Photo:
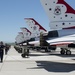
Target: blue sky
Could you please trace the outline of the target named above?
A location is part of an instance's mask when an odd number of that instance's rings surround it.
[[[15,40],[16,35],[17,37],[18,32],[22,31],[19,29],[22,27],[27,27],[28,28],[27,24],[25,22],[24,18],[33,18],[38,21],[41,25],[49,31],[50,30],[49,25],[49,21],[48,17],[43,8],[40,2],[40,0],[0,0],[0,41],[10,42],[14,42]],[[75,9],[75,0],[66,0],[71,6]]]

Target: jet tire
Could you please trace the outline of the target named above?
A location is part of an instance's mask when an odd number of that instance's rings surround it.
[[[69,50],[67,50],[66,53],[66,55],[71,55],[71,51]]]
[[[63,56],[65,54],[65,50],[63,49],[62,48],[60,52]]]

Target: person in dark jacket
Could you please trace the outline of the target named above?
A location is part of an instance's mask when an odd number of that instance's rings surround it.
[[[6,42],[5,47],[5,54],[6,56],[9,50],[10,47]]]
[[[4,47],[5,47],[2,41],[0,43],[0,56],[1,62],[3,62],[3,58],[4,52]]]

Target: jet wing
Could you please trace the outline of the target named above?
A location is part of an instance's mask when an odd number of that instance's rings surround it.
[[[74,43],[73,44],[75,43],[75,34],[73,35],[71,35],[62,37],[49,40],[46,41],[49,43],[51,44],[49,45],[58,45],[56,46],[62,45],[66,45]]]

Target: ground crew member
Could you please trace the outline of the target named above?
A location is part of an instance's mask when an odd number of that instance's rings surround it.
[[[10,48],[8,44],[5,44],[5,55],[7,55],[9,48]]]
[[[0,54],[1,64],[3,61],[4,49],[5,45],[4,47],[2,40],[0,43]]]

